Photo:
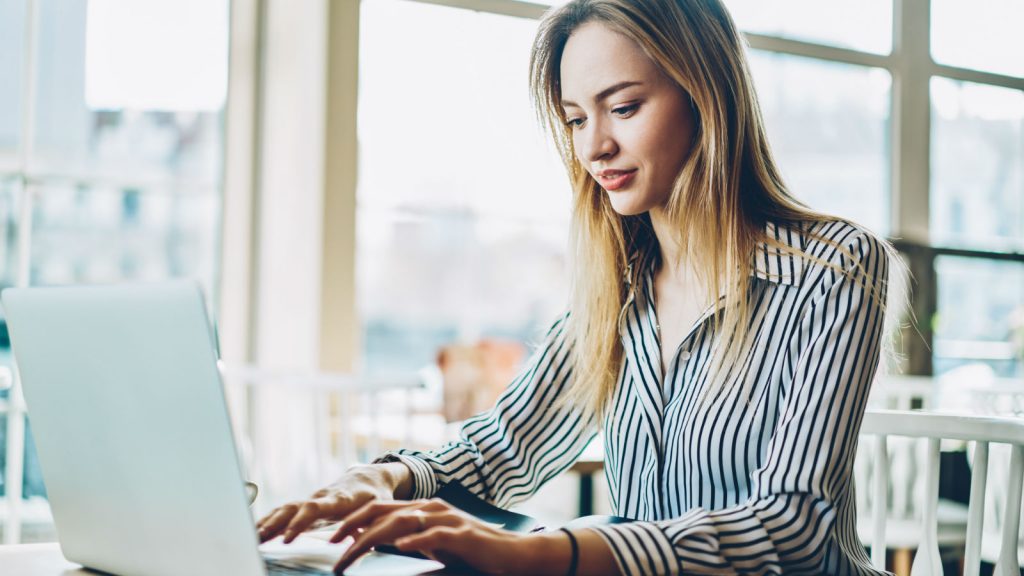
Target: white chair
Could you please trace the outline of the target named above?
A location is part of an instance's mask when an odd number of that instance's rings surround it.
[[[952,412],[986,416],[1019,418],[1024,416],[1024,380],[997,377],[989,366],[982,364],[964,365],[947,373],[938,379],[939,384],[934,406],[936,410],[947,413]],[[1002,513],[1007,497],[1005,483],[997,483],[986,493],[981,558],[993,564],[999,556],[998,537],[1002,530]],[[1012,457],[1008,446],[992,446],[989,456],[989,473],[997,478],[1007,475]],[[1024,563],[1024,531],[1018,536],[1018,556]]]
[[[910,438],[890,438],[888,444],[887,464],[890,476],[886,492],[886,523],[888,548],[893,552],[893,567],[899,575],[909,572],[914,552],[919,546],[922,538],[920,527],[924,506],[922,495],[927,456],[924,445]],[[868,410],[933,410],[939,391],[939,383],[932,377],[880,375],[873,384],[868,403]],[[945,550],[955,554],[961,552],[965,546],[968,515],[967,505],[941,498],[937,506],[937,543]],[[870,486],[876,462],[875,444],[863,441],[859,446],[854,470],[855,484],[859,487]],[[872,510],[875,504],[872,491],[859,489],[856,494],[858,510]],[[861,516],[858,521],[858,533],[863,541],[869,540],[874,529],[870,517]]]
[[[964,560],[964,576],[976,576],[980,569],[986,489],[988,485],[988,464],[990,443],[1010,445],[1011,455],[1007,478],[996,477],[992,483],[1005,482],[1006,497],[1002,513],[999,549],[994,576],[1020,576],[1020,565],[1018,561],[1018,539],[1024,483],[1024,420],[902,411],[869,411],[864,416],[861,435],[872,437],[876,457],[871,480],[872,496],[870,545],[872,562],[884,570],[887,541],[887,494],[890,485],[888,456],[890,437],[901,437],[927,440],[927,457],[924,476],[924,500],[920,528],[921,539],[910,573],[915,576],[942,574],[942,563],[939,556],[938,517],[938,499],[940,442],[945,439],[969,442],[974,452]]]

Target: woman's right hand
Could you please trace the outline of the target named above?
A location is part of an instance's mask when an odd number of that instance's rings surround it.
[[[288,503],[273,510],[256,523],[261,544],[283,533],[285,543],[290,543],[301,533],[320,521],[340,521],[366,503],[375,500],[385,501],[408,497],[411,486],[411,471],[402,463],[389,463],[353,467],[334,483],[316,492],[307,500]]]

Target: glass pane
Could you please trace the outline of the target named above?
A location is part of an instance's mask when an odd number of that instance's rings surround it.
[[[932,118],[930,227],[933,244],[1003,251],[1024,250],[1024,92],[934,77],[931,82]]]
[[[53,184],[40,189],[36,197],[32,245],[31,284],[101,283],[123,281],[153,281],[185,277],[200,279],[207,294],[212,294],[218,226],[218,197],[213,194],[187,194],[180,191],[145,191],[129,188],[76,186]]]
[[[862,51],[885,54],[892,51],[892,0],[833,0],[825,2],[818,0],[724,0],[738,26],[745,31],[843,47]]]
[[[413,370],[433,362],[440,346],[453,341],[472,342],[482,337],[496,337],[531,342],[564,311],[568,286],[565,239],[566,233],[564,226],[496,218],[479,218],[465,214],[432,215],[428,217],[362,208],[358,215],[358,280],[359,308],[364,325],[364,368],[371,372]]]
[[[889,232],[890,196],[890,154],[889,137],[891,77],[886,70],[827,62],[762,51],[752,51],[751,64],[771,143],[784,177],[794,195],[815,209],[848,218],[883,234]]]
[[[936,259],[936,270],[938,277],[938,313],[934,328],[934,366],[936,375],[967,363],[981,362],[990,365],[1000,376],[1024,376],[1024,263],[1005,262],[968,258],[943,256]]]
[[[553,148],[545,140],[530,104],[527,83],[528,59],[537,21],[403,1],[381,0],[365,3],[362,10],[359,112],[360,174],[358,203],[369,208],[400,207],[431,211],[444,209],[510,217],[566,221],[569,214],[570,193],[564,170]],[[395,49],[398,45],[416,46],[415,50]]]
[[[0,171],[16,157],[20,139],[22,108],[21,101],[25,35],[26,0],[0,0],[0,86],[4,86],[0,93]]]
[[[480,338],[499,337],[532,342],[566,305],[565,259],[571,196],[568,181],[556,153],[546,141],[530,105],[527,84],[527,67],[536,21],[397,0],[380,0],[362,5],[359,120],[360,178],[358,193],[357,264],[358,307],[363,324],[364,369],[373,372],[417,369],[434,361],[440,346],[455,341],[471,343]],[[397,45],[416,45],[416,50],[395,50]]]
[[[14,174],[20,172],[20,162],[18,157],[12,149],[6,152],[0,152],[0,176]]]
[[[744,31],[830,45],[881,54],[889,54],[892,46],[892,0],[832,0],[825,2],[818,0],[723,0],[739,28]],[[568,0],[544,0],[543,4],[564,5]]]
[[[961,0],[931,0],[931,50],[933,58],[938,63],[1014,76],[1024,76],[1024,34],[1020,31],[1024,25],[1024,3],[1019,0],[983,0],[974,2]]]
[[[148,182],[174,180],[210,187],[216,186],[220,172],[222,141],[220,109],[199,109],[189,97],[174,94],[147,102],[132,85],[150,80],[133,73],[132,62],[119,66],[87,66],[87,56],[92,62],[119,61],[112,58],[103,59],[103,51],[115,51],[116,47],[95,40],[98,34],[141,26],[153,17],[139,10],[128,10],[114,23],[97,17],[94,9],[111,3],[40,1],[38,104],[36,118],[37,140],[31,167],[35,173],[73,175],[83,178],[114,178]],[[210,61],[226,59],[227,31],[227,1],[208,3],[208,8],[193,16],[191,27],[171,26],[177,33],[172,39],[163,34],[148,41],[172,54],[179,49],[183,60],[189,52],[183,48],[179,38],[204,37],[213,31],[219,34],[225,52],[208,54]],[[216,78],[207,73],[180,78],[179,82],[221,85],[226,83],[226,66]],[[172,75],[178,71],[166,59],[149,61],[149,69]],[[119,103],[107,98],[111,92],[136,95]],[[160,51],[138,48],[143,57]],[[87,101],[87,92],[95,97]]]

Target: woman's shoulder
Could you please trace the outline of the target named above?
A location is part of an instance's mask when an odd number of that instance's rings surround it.
[[[890,250],[889,243],[863,225],[841,218],[822,218],[783,225],[799,230],[801,238],[801,257],[808,266],[833,268],[837,266],[846,269],[870,259],[889,254]]]

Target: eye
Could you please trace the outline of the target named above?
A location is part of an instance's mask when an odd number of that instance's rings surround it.
[[[612,113],[622,118],[627,118],[634,114],[638,109],[640,105],[639,103],[634,103],[630,104],[624,105],[612,109]]]
[[[566,125],[572,129],[576,129],[582,127],[583,123],[585,122],[585,118],[575,117],[577,118],[570,118],[566,120]]]

